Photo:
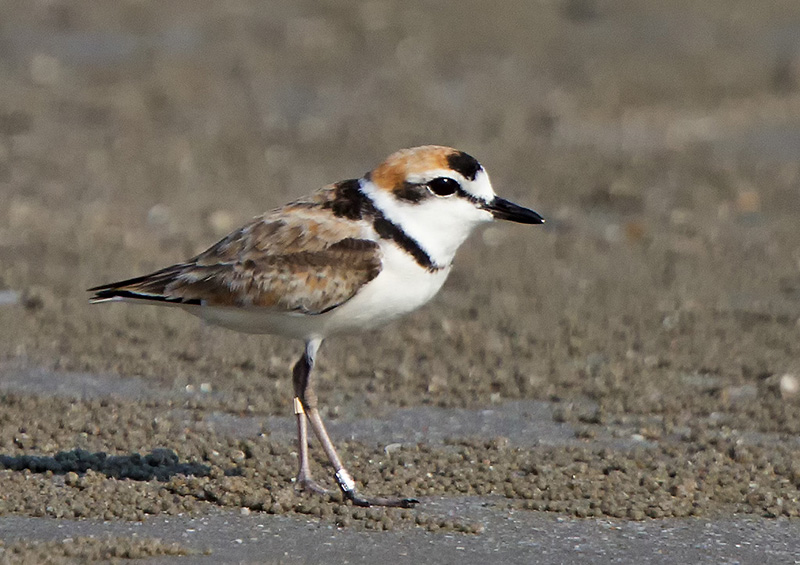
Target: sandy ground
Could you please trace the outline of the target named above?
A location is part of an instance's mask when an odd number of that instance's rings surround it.
[[[780,562],[800,549],[796,518],[800,513],[800,231],[800,8],[794,0],[760,3],[707,0],[506,2],[500,10],[485,3],[371,2],[11,2],[0,3],[0,534],[3,563],[162,556],[163,562],[320,561],[315,544],[330,536],[344,560],[368,562],[388,547],[437,547],[444,563],[468,546],[477,563],[496,550],[512,561],[552,551],[552,563],[573,560],[572,548],[587,543],[586,562],[640,562],[642,556],[684,543],[691,549],[668,562]],[[87,305],[85,288],[150,271],[196,253],[250,217],[333,181],[359,176],[397,148],[425,143],[454,145],[480,158],[501,195],[537,209],[549,220],[543,227],[492,225],[468,242],[445,288],[430,306],[375,334],[327,340],[320,355],[319,390],[326,417],[352,471],[367,493],[416,495],[424,502],[414,510],[359,509],[295,492],[289,372],[301,346],[278,338],[244,336],[205,326],[172,309]],[[228,537],[185,538],[194,520],[266,531],[316,541],[300,551],[265,538],[231,553]],[[327,473],[315,445],[318,477]]]

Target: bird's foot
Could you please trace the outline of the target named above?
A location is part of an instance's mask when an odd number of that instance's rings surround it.
[[[348,492],[344,492],[345,497],[351,501],[355,506],[364,507],[380,506],[387,507],[412,508],[420,502],[412,498],[394,498],[374,497],[368,498],[360,496],[354,491],[350,491]]]
[[[366,507],[377,506],[392,507],[411,508],[420,502],[412,498],[381,498],[383,497],[367,498],[363,497],[357,494],[354,481],[346,469],[340,468],[335,475],[336,480],[344,496],[352,502],[355,506]]]
[[[311,478],[300,475],[295,480],[295,485],[297,489],[313,493],[324,496],[327,496],[331,494],[329,490],[323,487]]]

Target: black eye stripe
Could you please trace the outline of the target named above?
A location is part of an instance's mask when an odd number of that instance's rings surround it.
[[[466,192],[463,188],[459,187],[457,194],[458,196],[467,200],[471,202],[476,205],[482,204],[482,200],[475,196]]]
[[[418,203],[424,199],[430,197],[430,195],[426,190],[424,185],[410,183],[406,182],[401,186],[394,189],[394,195],[399,199],[407,202]]]
[[[434,179],[433,179],[427,183],[429,190],[438,196],[450,196],[460,191],[462,186],[454,179],[447,177],[439,177]]]

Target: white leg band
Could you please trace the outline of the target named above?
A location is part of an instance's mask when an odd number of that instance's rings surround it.
[[[294,413],[297,415],[306,413],[305,412],[302,403],[299,397],[294,397],[293,401],[294,407]]]
[[[345,492],[355,492],[355,482],[346,469],[343,468],[336,472],[335,477],[342,490]]]

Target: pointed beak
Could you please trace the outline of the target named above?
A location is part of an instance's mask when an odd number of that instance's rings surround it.
[[[544,218],[535,211],[528,209],[496,196],[492,201],[485,204],[483,208],[491,213],[495,218],[525,224],[541,224],[545,222]]]

